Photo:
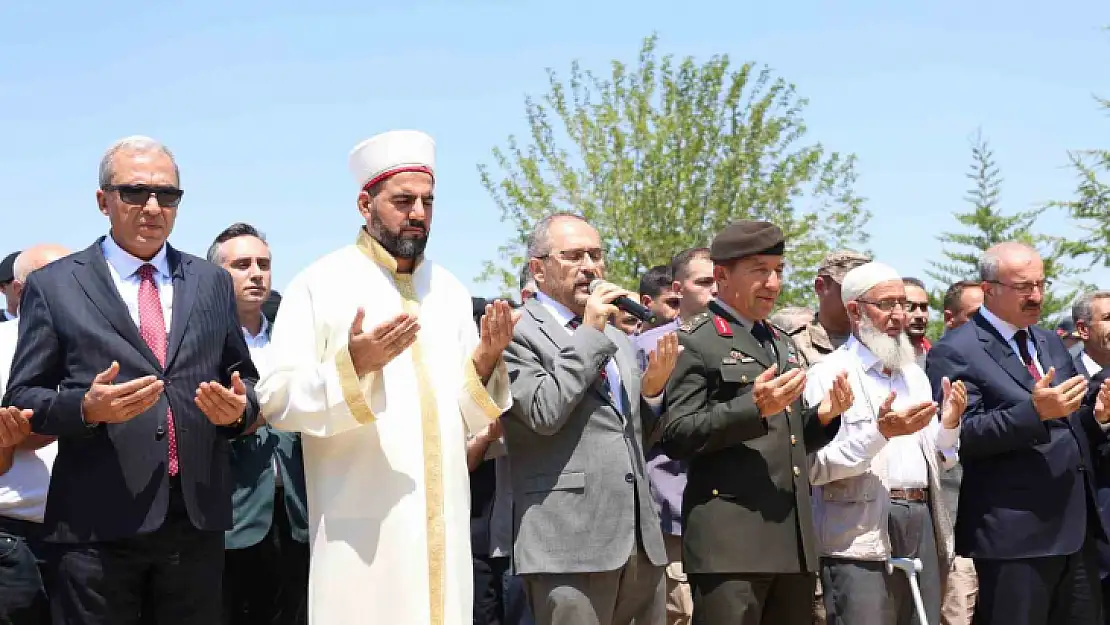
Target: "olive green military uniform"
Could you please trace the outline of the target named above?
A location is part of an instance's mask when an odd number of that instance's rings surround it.
[[[798,359],[801,366],[807,369],[821,360],[826,356],[846,342],[849,336],[835,337],[829,335],[823,326],[819,322],[815,314],[812,321],[788,332],[798,351]]]
[[[751,395],[755,378],[775,363],[781,373],[799,366],[796,347],[784,333],[774,332],[772,356],[741,321],[714,300],[707,311],[679,327],[679,340],[683,348],[666,392],[668,419],[661,444],[669,457],[689,461],[688,482],[683,498],[684,566],[694,592],[694,624],[771,623],[778,625],[809,625],[818,558],[811,508],[806,455],[824,446],[834,436],[840,420],[823,427],[814,408],[805,407],[800,399],[782,413],[763,419]]]

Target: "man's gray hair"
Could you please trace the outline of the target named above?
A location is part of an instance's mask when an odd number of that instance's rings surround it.
[[[570,212],[559,212],[546,216],[537,222],[527,240],[527,258],[543,258],[551,252],[551,248],[549,232],[552,224],[556,221],[562,219],[575,219],[586,223],[586,220],[580,215]]]
[[[1073,322],[1077,324],[1081,321],[1088,326],[1091,324],[1093,314],[1092,309],[1093,302],[1098,299],[1110,298],[1110,291],[1102,290],[1086,292],[1073,304],[1071,313]]]
[[[175,178],[180,187],[180,175],[178,166],[172,152],[161,143],[149,137],[138,135],[134,135],[118,140],[111,145],[102,157],[99,168],[99,185],[100,189],[106,189],[111,185],[114,174],[113,163],[115,155],[121,152],[139,153],[158,152],[164,153],[173,162]]]
[[[998,280],[1001,262],[1003,255],[1017,251],[1028,252],[1039,255],[1038,251],[1032,246],[1014,241],[997,244],[987,249],[979,259],[978,267],[980,282],[993,282]]]

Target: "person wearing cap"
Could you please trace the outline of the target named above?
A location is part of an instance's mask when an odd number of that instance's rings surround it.
[[[49,592],[54,622],[93,625],[138,622],[141,610],[158,623],[207,625],[220,621],[224,534],[232,522],[229,440],[243,434],[257,419],[258,405],[253,388],[257,373],[240,329],[231,277],[224,270],[168,244],[183,194],[177,164],[167,147],[147,137],[135,136],[116,141],[101,158],[96,203],[111,229],[89,247],[29,273],[20,300],[20,329],[3,404],[33,410],[33,432],[58,438],[43,526],[43,540],[50,543],[56,580]]]
[[[845,372],[835,376],[825,397],[811,407],[801,401],[806,378],[792,340],[766,322],[781,291],[785,244],[783,231],[771,223],[745,220],[732,223],[713,239],[710,249],[718,293],[705,312],[683,321],[678,330],[682,350],[666,390],[668,419],[662,435],[662,449],[669,457],[689,462],[682,506],[684,568],[693,593],[693,622],[706,625],[741,623],[750,624],[807,625],[811,622],[818,558],[811,508],[806,455],[820,449],[837,434],[840,413],[852,404],[852,391]]]
[[[818,269],[814,282],[814,288],[818,298],[818,310],[810,322],[788,332],[797,347],[800,363],[804,368],[818,362],[825,356],[846,342],[850,335],[850,326],[845,309],[840,297],[840,283],[849,270],[871,261],[866,255],[850,250],[839,250],[826,255]]]
[[[852,326],[851,339],[809,369],[805,397],[811,404],[821,400],[838,371],[847,371],[856,401],[841,417],[841,426],[833,441],[810,456],[809,474],[813,485],[814,519],[821,546],[821,577],[828,624],[835,625],[893,625],[912,622],[916,612],[908,578],[900,572],[887,573],[887,558],[920,558],[924,568],[916,574],[929,624],[939,622],[943,578],[952,558],[952,524],[941,493],[940,474],[956,462],[960,420],[968,399],[962,383],[945,383],[945,398],[940,411],[934,402],[928,377],[916,361],[915,351],[907,334],[907,298],[905,282],[893,268],[875,261],[850,270],[841,281],[841,295]]]
[[[0,261],[0,292],[4,297],[4,308],[0,310],[0,322],[15,320],[17,316],[19,298],[17,293],[14,288],[14,262],[21,253],[18,251],[10,254]]]
[[[519,315],[503,300],[486,305],[480,340],[471,315],[471,294],[447,269],[423,258],[433,220],[435,142],[420,131],[400,130],[382,133],[358,144],[350,153],[349,164],[357,186],[356,204],[364,222],[354,243],[324,256],[299,273],[286,288],[270,343],[269,370],[257,388],[267,422],[276,429],[301,433],[309,507],[309,542],[311,550],[309,622],[332,625],[392,623],[462,624],[472,622],[472,569],[469,528],[469,489],[465,445],[468,434],[476,435],[511,406],[508,375],[501,357]]]
[[[1083,349],[1082,342],[1082,338],[1078,332],[1076,322],[1071,318],[1062,318],[1058,323],[1056,327],[1056,332],[1063,342],[1073,356],[1078,355]]]

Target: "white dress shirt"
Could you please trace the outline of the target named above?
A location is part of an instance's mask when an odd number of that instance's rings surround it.
[[[57,442],[55,441],[35,450],[19,449],[15,451],[12,465],[8,472],[0,476],[0,516],[39,523],[43,522],[52,467],[57,454]],[[14,322],[0,323],[0,395],[6,390],[18,335],[18,324]]]
[[[138,296],[141,279],[137,272],[141,266],[149,263],[155,267],[154,280],[158,290],[163,311],[165,329],[168,333],[171,327],[173,295],[173,283],[168,264],[165,244],[150,261],[144,261],[123,250],[109,235],[102,243],[102,250],[117,290],[136,326],[140,324]]]
[[[1099,373],[1103,367],[1093,360],[1085,350],[1081,354],[1081,358],[1084,365],[1087,370],[1088,374],[1092,377]]]
[[[257,335],[252,335],[245,326],[240,326],[253,362],[261,378],[268,370],[268,356],[270,340],[269,321],[263,314],[260,329]],[[275,475],[275,483],[277,487],[282,487],[283,483],[276,456],[270,461]]]
[[[914,363],[908,364],[900,371],[888,376],[875,355],[853,336],[840,348],[829,355],[837,354],[827,364],[823,361],[810,368],[805,393],[806,401],[817,406],[823,399],[836,375],[842,370],[847,370],[849,383],[854,394],[854,403],[841,415],[841,426],[833,441],[811,456],[810,479],[815,486],[859,475],[869,470],[873,460],[881,457],[887,469],[882,477],[886,488],[924,487],[928,485],[928,473],[919,436],[929,437],[948,465],[956,461],[960,427],[949,429],[942,427],[937,416],[916,435],[900,436],[887,440],[877,429],[877,411],[892,390],[897,394],[891,408],[898,410],[917,403],[932,400],[931,386],[923,370]]]

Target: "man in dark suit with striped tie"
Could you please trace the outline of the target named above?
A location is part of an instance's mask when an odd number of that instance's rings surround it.
[[[965,382],[969,399],[961,427],[960,456],[963,471],[955,533],[955,553],[973,559],[979,581],[979,595],[973,622],[978,624],[1033,625],[1095,623],[1102,606],[1094,545],[1107,537],[1098,513],[1091,467],[1091,448],[1110,426],[1094,424],[1092,410],[1079,410],[1089,382],[1077,373],[1067,348],[1056,334],[1037,326],[1047,285],[1043,263],[1036,250],[1019,243],[1001,243],[984,252],[979,264],[985,302],[967,323],[947,333],[930,351],[926,368],[936,399],[940,398],[943,378]]]
[[[231,278],[223,269],[167,245],[182,195],[177,166],[167,148],[146,137],[130,137],[114,144],[101,161],[97,206],[110,220],[111,232],[88,248],[30,274],[23,291],[18,342],[4,404],[32,410],[32,430],[59,438],[59,447],[50,486],[44,523],[45,540],[53,545],[56,583],[50,592],[54,623],[130,625],[138,622],[140,609],[148,623],[209,625],[220,621],[224,531],[231,527],[231,479],[228,442],[253,424],[259,412],[253,385],[258,376],[239,326]]]

